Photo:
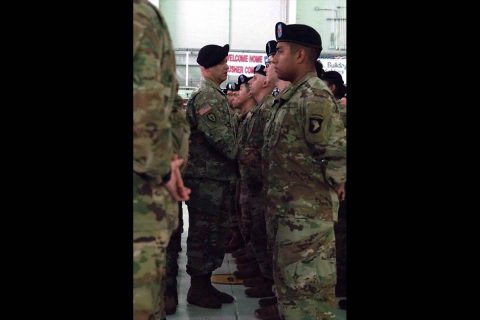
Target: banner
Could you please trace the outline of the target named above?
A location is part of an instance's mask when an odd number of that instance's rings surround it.
[[[228,53],[227,63],[229,67],[228,74],[238,76],[242,74],[249,76],[253,76],[254,67],[259,64],[265,65],[266,59],[268,58],[266,54],[251,53],[233,52]]]
[[[342,77],[345,83],[347,83],[346,70],[346,60],[345,56],[340,58],[331,58],[325,59],[321,58],[320,60],[322,64],[325,71],[336,71],[341,74]]]
[[[244,74],[247,76],[253,76],[254,67],[259,64],[263,64],[264,65],[268,58],[266,54],[251,53],[235,52],[229,52],[227,59],[227,63],[229,67],[229,71],[228,72],[229,76],[238,76]],[[321,58],[320,60],[323,65],[324,71],[336,71],[340,73],[345,83],[346,83],[346,57],[340,57],[336,58],[329,58],[325,59]]]

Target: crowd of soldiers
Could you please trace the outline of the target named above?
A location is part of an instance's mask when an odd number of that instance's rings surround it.
[[[134,320],[165,319],[165,313],[173,313],[178,302],[176,290],[177,258],[181,231],[181,201],[185,201],[189,214],[186,269],[192,280],[187,296],[188,303],[202,307],[215,309],[235,300],[232,296],[217,289],[211,282],[212,272],[222,265],[226,250],[230,249],[239,269],[233,274],[244,281],[247,296],[263,298],[255,315],[261,319],[332,319],[336,305],[335,287],[337,279],[335,229],[340,203],[345,197],[346,167],[346,130],[344,88],[333,76],[327,77],[318,61],[322,48],[321,36],[311,26],[278,22],[275,26],[275,39],[266,43],[267,64],[255,66],[253,78],[241,74],[237,83],[229,83],[224,91],[219,87],[227,78],[229,45],[206,45],[200,49],[197,59],[202,77],[198,90],[191,95],[186,110],[182,110],[175,73],[175,55],[165,21],[159,10],[145,0],[134,0],[134,288]],[[239,237],[244,246],[237,246]]]

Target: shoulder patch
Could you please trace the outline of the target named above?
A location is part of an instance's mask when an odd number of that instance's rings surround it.
[[[317,133],[321,130],[321,126],[323,119],[320,117],[316,116],[314,117],[310,117],[309,120],[309,131],[312,133]]]
[[[207,115],[207,117],[210,121],[215,122],[216,122],[216,118],[214,114],[212,113],[211,113]]]

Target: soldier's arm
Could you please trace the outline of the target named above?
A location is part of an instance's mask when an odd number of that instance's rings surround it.
[[[190,126],[186,118],[186,111],[183,105],[183,99],[177,94],[172,111],[170,115],[170,119],[172,126],[172,139],[174,151],[184,160],[184,162],[181,168],[185,167],[188,160],[188,150],[190,131]]]
[[[171,133],[171,125],[169,119],[171,109],[165,102],[172,83],[159,75],[157,63],[163,60],[164,52],[154,48],[164,48],[169,39],[166,34],[167,30],[161,32],[162,36],[158,36],[158,25],[151,22],[156,17],[154,12],[149,12],[145,6],[134,6],[134,42],[133,47],[134,59],[134,76],[133,87],[134,91],[133,130],[134,155],[133,164],[134,172],[146,175],[160,183],[164,182],[170,170],[173,153]]]
[[[236,158],[238,149],[235,133],[232,128],[228,125],[228,109],[225,113],[220,109],[226,107],[214,96],[210,96],[207,94],[199,94],[196,98],[194,104],[198,126],[197,128],[203,133],[206,139],[211,146],[226,157],[232,160]]]
[[[333,186],[341,186],[346,180],[346,143],[344,127],[339,114],[333,110],[333,101],[328,97],[315,97],[304,102],[304,130],[306,139],[312,148],[314,157],[323,162],[325,171],[324,172],[327,180]]]

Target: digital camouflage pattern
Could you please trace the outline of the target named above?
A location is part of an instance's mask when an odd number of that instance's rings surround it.
[[[187,243],[187,263],[186,270],[189,275],[194,276],[203,276],[209,274],[222,265],[225,253],[225,244],[228,233],[229,225],[229,218],[227,207],[230,200],[229,194],[231,184],[227,181],[221,181],[209,179],[185,179],[185,182],[191,190],[190,200],[186,202],[189,213],[189,225]]]
[[[254,254],[263,276],[272,279],[272,255],[267,253],[267,236],[265,224],[265,212],[263,186],[261,149],[263,145],[263,132],[265,125],[270,113],[270,109],[273,104],[274,99],[272,95],[267,95],[254,107],[247,113],[239,129],[239,148],[238,159],[240,175],[240,201],[242,228],[247,235],[246,241]]]
[[[190,126],[187,120],[186,113],[186,109],[183,105],[183,101],[181,97],[177,94],[170,116],[170,120],[172,128],[172,142],[174,150],[184,161],[183,168],[182,172],[186,166],[188,162],[189,148]]]
[[[185,171],[185,184],[191,188],[190,200],[186,202],[189,212],[189,232],[187,242],[187,273],[193,276],[202,276],[210,273],[221,265],[225,252],[225,244],[228,233],[229,220],[234,202],[236,180],[238,179],[238,169],[236,161],[237,149],[236,136],[237,124],[229,107],[226,96],[215,82],[208,79],[202,79],[198,90],[190,97],[187,108],[187,117],[191,130],[189,150],[189,162]]]
[[[163,296],[165,295],[165,290],[170,290],[171,293],[174,287],[176,293],[176,276],[178,272],[178,253],[181,248],[180,243],[183,226],[181,202],[178,202],[169,197],[167,205],[163,206],[165,210],[168,210],[168,216],[177,215],[178,219],[177,227],[173,230],[167,247],[165,253],[165,259],[164,270],[162,273],[161,286],[159,296],[159,302],[158,307],[154,315],[155,320],[161,320],[165,319],[164,302]],[[172,128],[172,145],[175,153],[184,160],[183,169],[188,161],[188,147],[189,143],[190,127],[186,118],[186,110],[183,104],[183,99],[177,94],[169,117]]]
[[[170,171],[170,163],[173,153],[170,121],[168,120],[176,94],[177,86],[175,74],[175,57],[167,27],[164,21],[160,21],[152,6],[146,1],[134,1],[133,26],[134,30],[133,49],[133,64],[134,72],[133,76],[134,104],[133,116],[134,124],[133,132],[134,138],[134,154],[133,163],[134,171],[138,173],[144,173],[161,183],[161,177]]]
[[[329,319],[335,316],[331,312],[335,306],[335,289],[336,277],[334,222],[338,212],[338,198],[332,186],[346,181],[346,145],[345,132],[336,101],[324,83],[313,72],[307,74],[296,85],[291,85],[277,98],[272,110],[272,114],[265,128],[264,135],[265,142],[262,150],[266,171],[264,175],[267,193],[266,214],[270,229],[275,231],[275,239],[273,251],[274,278],[280,313],[287,319]]]
[[[343,122],[345,128],[347,128],[347,114],[346,107],[341,105],[339,101],[338,102],[338,106],[339,104],[341,118]]]
[[[134,280],[133,299],[135,313],[153,313],[160,303],[161,285],[165,263],[165,250],[172,231],[177,227],[177,218],[175,214],[176,204],[162,184],[162,179],[170,170],[170,163],[174,151],[172,137],[171,111],[177,92],[175,57],[167,26],[161,14],[147,0],[133,0],[133,92],[133,134],[134,138],[133,173],[133,238],[133,276]]]
[[[185,178],[206,178],[224,181],[230,181],[238,178],[238,170],[236,162],[237,149],[236,137],[237,125],[231,112],[225,95],[218,86],[212,81],[208,79],[202,79],[198,90],[192,94],[189,100],[187,110],[187,119],[190,125],[191,129],[189,153],[189,163],[185,171]]]
[[[237,193],[238,209],[237,216],[231,220],[236,220],[239,229],[245,244],[248,246],[250,241],[251,219],[250,212],[245,210],[245,201],[246,191],[244,190],[242,196],[242,188],[245,189],[245,182],[242,183],[242,170],[244,170],[244,166],[241,165],[240,161],[238,161],[238,165],[240,176],[237,185]],[[244,141],[243,141],[246,137],[247,130],[246,129],[247,123],[245,120],[249,113],[248,111],[247,113],[238,115],[238,126],[237,139],[238,148],[237,159],[240,159],[244,153]]]

